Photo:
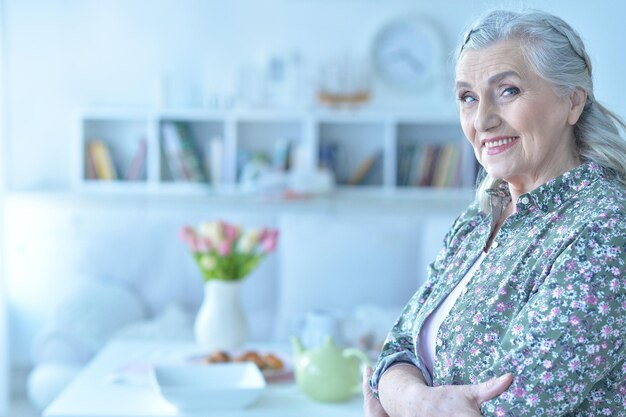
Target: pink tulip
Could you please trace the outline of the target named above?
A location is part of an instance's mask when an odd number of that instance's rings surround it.
[[[234,225],[233,225],[226,223],[222,223],[223,227],[223,236],[224,234],[226,240],[230,242],[234,242],[237,239],[239,232],[238,228]]]
[[[265,253],[267,253],[271,252],[276,248],[278,237],[278,230],[273,229],[275,230],[269,230],[266,234],[264,238],[261,242],[262,248]]]
[[[228,223],[222,220],[219,220],[215,223],[217,223],[217,228],[219,231],[220,236],[225,237],[225,233]]]
[[[179,230],[179,236],[182,241],[193,251],[197,251],[197,240],[196,234],[193,228],[189,226],[185,226]]]
[[[209,252],[213,247],[211,240],[208,238],[201,238],[197,240],[197,251],[200,252]]]
[[[232,242],[227,241],[223,241],[218,245],[217,250],[219,255],[222,256],[228,256],[231,252],[232,246]]]
[[[260,230],[259,241],[260,242],[264,241],[267,237],[269,233],[269,229],[265,228],[264,228]]]
[[[195,233],[194,229],[190,226],[186,225],[179,230],[179,236],[183,242],[187,243],[189,237],[195,237]]]

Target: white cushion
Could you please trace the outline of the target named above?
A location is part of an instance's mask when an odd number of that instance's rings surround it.
[[[40,410],[44,409],[60,394],[80,371],[81,365],[62,363],[49,363],[36,366],[29,375],[27,389],[29,401]]]
[[[66,297],[60,300],[49,321],[36,338],[34,349],[35,358],[37,362],[52,362],[67,361],[82,362],[88,359],[94,354],[124,325],[144,318],[146,314],[142,300],[130,290],[121,285],[97,280],[84,280]],[[69,357],[73,351],[77,356],[73,358]]]

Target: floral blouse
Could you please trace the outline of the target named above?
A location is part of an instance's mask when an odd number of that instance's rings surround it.
[[[484,260],[442,324],[437,335],[433,375],[429,374],[418,355],[418,335],[424,321],[462,278],[483,250],[497,218],[481,212],[475,202],[457,219],[445,239],[444,248],[430,267],[427,281],[414,295],[393,327],[384,345],[371,382],[372,390],[377,394],[378,382],[383,372],[396,362],[410,362],[419,368],[430,385],[475,384],[509,372],[514,375],[514,381],[506,392],[482,405],[482,414],[492,416],[626,416],[626,212],[624,187],[597,164],[585,163],[518,198],[515,213],[505,220]],[[491,190],[492,212],[498,213],[511,200],[505,183],[500,189]]]

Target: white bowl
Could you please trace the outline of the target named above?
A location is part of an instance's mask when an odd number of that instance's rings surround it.
[[[242,363],[231,363],[204,365],[187,365],[155,366],[154,371],[154,379],[157,389],[164,398],[181,410],[216,409],[241,408],[248,406],[259,398],[266,386],[266,382],[258,367],[254,364],[249,362]]]

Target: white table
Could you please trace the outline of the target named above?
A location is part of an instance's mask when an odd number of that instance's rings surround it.
[[[160,396],[149,382],[147,378],[143,380],[142,372],[138,371],[135,378],[126,378],[125,383],[113,382],[115,376],[132,374],[117,372],[129,364],[175,362],[194,354],[198,353],[198,348],[189,342],[154,342],[117,340],[108,344],[52,403],[43,413],[43,417],[143,417],[184,416]],[[317,403],[307,398],[293,382],[270,383],[259,400],[247,408],[238,410],[205,411],[192,414],[183,414],[187,417],[317,417],[362,417],[362,399],[359,395],[347,402],[334,404]]]

